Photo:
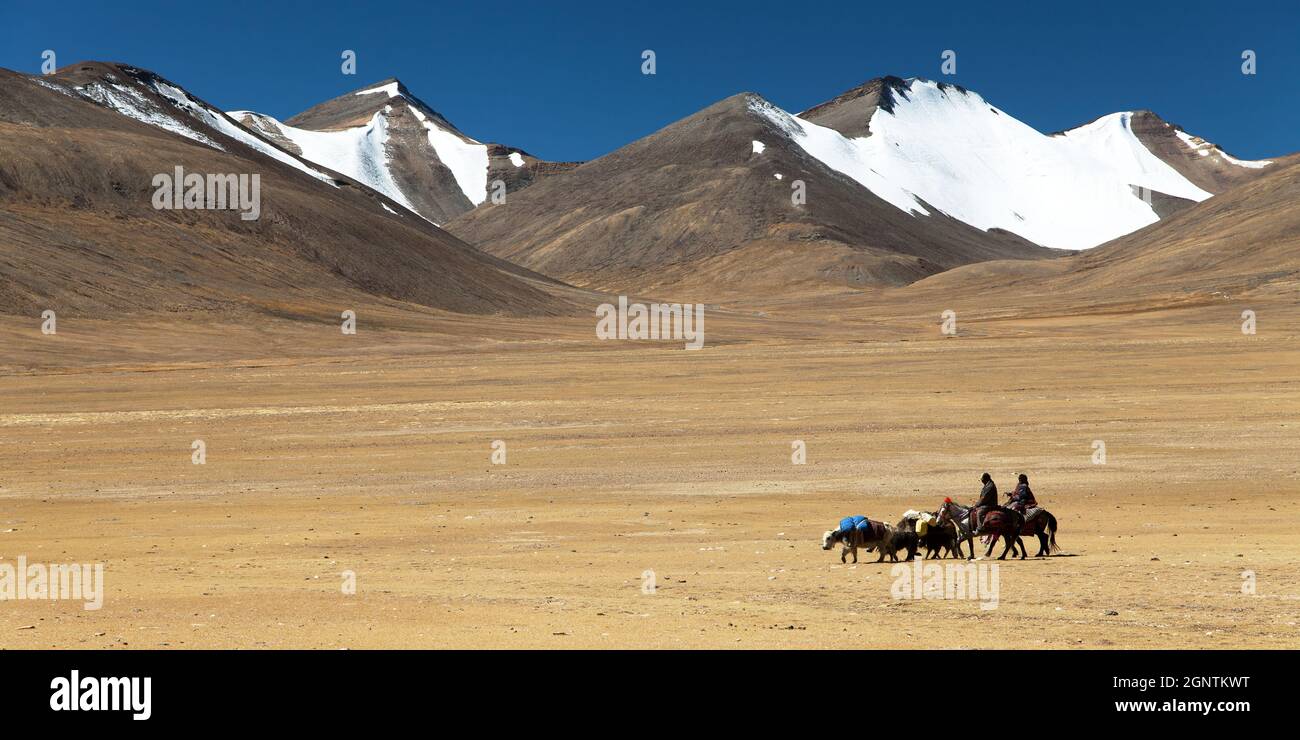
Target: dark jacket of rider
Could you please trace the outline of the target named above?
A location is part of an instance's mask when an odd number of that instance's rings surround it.
[[[989,479],[984,485],[981,491],[980,497],[976,505],[978,507],[988,507],[995,508],[999,506],[998,497],[998,493],[996,485],[992,479]]]
[[[1027,508],[1037,507],[1037,503],[1032,491],[1027,483],[1019,483],[1011,495],[1011,503],[1022,504]]]

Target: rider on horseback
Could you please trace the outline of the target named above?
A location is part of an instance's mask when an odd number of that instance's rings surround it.
[[[977,531],[985,515],[988,511],[999,508],[997,487],[989,473],[985,472],[980,479],[983,484],[979,499],[972,509],[973,529]]]
[[[1022,473],[1018,477],[1018,484],[1015,490],[1008,494],[1009,501],[1008,507],[1022,514],[1029,508],[1038,506],[1032,490],[1030,488],[1027,475]]]

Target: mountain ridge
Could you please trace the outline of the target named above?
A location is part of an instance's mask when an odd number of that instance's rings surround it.
[[[0,70],[0,271],[0,313],[29,315],[47,309],[72,316],[106,312],[252,313],[319,317],[351,306],[390,303],[471,314],[546,315],[570,311],[559,283],[487,255],[412,215],[393,208],[377,193],[340,176],[314,168],[261,139],[162,76],[127,65],[81,63],[45,77]],[[261,180],[257,219],[244,221],[234,210],[158,207],[154,199],[156,178],[179,167],[190,173],[255,173]]]
[[[985,259],[1050,257],[1056,253],[1006,233],[980,231],[941,215],[923,225],[789,143],[776,125],[754,109],[768,101],[751,92],[733,95],[633,143],[511,196],[504,204],[483,206],[447,224],[450,230],[494,254],[580,285],[622,290],[718,289],[741,294],[787,281],[807,287],[902,284],[955,265]],[[807,204],[792,202],[792,183],[806,178]],[[789,265],[774,256],[790,253]],[[721,282],[700,282],[711,273]]]
[[[235,111],[231,114],[246,126],[254,127],[306,159],[329,168],[339,170],[381,192],[435,224],[441,224],[495,196],[516,192],[538,180],[577,165],[542,161],[521,148],[477,140],[461,132],[447,118],[412,93],[394,76],[323,101],[281,122],[270,116],[250,111]]]

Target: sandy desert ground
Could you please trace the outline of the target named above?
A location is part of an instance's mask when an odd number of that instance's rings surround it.
[[[688,353],[677,343],[595,342],[590,319],[545,322],[423,318],[364,323],[357,336],[342,336],[335,324],[60,321],[58,336],[42,337],[35,319],[6,318],[0,336],[0,558],[105,564],[106,596],[98,612],[64,600],[0,603],[0,648],[757,647],[1300,647],[1300,335],[1300,311],[1289,294],[1152,309],[1078,312],[1029,319],[959,308],[960,337],[943,338],[922,290],[908,303],[852,299],[709,318],[707,348]],[[849,513],[894,520],[906,509],[974,499],[984,469],[1006,490],[1023,470],[1060,523],[1063,557],[1001,563],[998,609],[963,600],[894,600],[890,567],[871,558],[846,566],[819,546],[819,535]],[[1259,334],[1245,337],[1238,316],[1245,307],[1259,312]],[[506,442],[507,464],[490,464],[493,440]],[[206,442],[206,465],[191,464],[191,442]],[[807,443],[807,464],[790,462],[794,439]],[[1093,440],[1107,444],[1106,465],[1093,464]],[[1241,593],[1245,570],[1256,574],[1257,594]],[[356,575],[356,594],[343,593],[344,571]],[[646,570],[654,572],[655,593],[642,593]]]

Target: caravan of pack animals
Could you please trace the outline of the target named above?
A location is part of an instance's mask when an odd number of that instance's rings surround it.
[[[947,497],[935,512],[906,511],[896,525],[858,515],[843,518],[837,529],[823,532],[822,549],[827,551],[840,544],[842,564],[850,554],[854,563],[858,563],[858,550],[878,552],[877,563],[887,557],[897,563],[897,552],[906,551],[906,561],[912,561],[923,547],[925,559],[948,556],[958,558],[976,559],[974,539],[981,536],[987,547],[984,557],[989,557],[1000,539],[1005,545],[998,560],[1004,560],[1009,552],[1014,556],[1018,549],[1021,560],[1028,556],[1022,537],[1036,536],[1040,546],[1034,557],[1047,557],[1060,549],[1056,542],[1057,520],[1049,511],[1039,505],[1030,487],[1027,474],[1019,474],[1017,485],[1004,504],[999,502],[997,485],[988,472],[981,476],[982,488],[977,502],[971,506],[964,506]]]

